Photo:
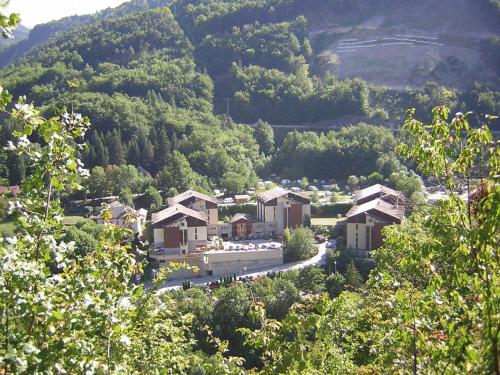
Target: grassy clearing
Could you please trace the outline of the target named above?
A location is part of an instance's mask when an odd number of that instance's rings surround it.
[[[14,222],[10,221],[6,222],[1,222],[0,225],[0,235],[4,235],[8,236],[13,234],[14,232]]]
[[[337,198],[337,203],[342,203],[351,202],[352,200],[352,196],[347,195],[347,193],[343,192],[335,192],[336,200]]]
[[[311,225],[316,226],[334,226],[340,221],[345,220],[345,218],[335,218],[331,217],[333,218],[311,218]]]
[[[79,220],[83,220],[85,218],[81,216],[66,216],[64,219],[64,225],[75,225]]]

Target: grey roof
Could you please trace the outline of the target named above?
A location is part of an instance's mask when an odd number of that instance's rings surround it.
[[[218,202],[216,198],[193,190],[189,190],[167,199],[168,204],[170,205],[174,205],[178,203],[180,203],[192,197],[195,197],[202,200],[214,203],[214,204],[218,204]]]
[[[118,201],[114,201],[109,204],[110,212],[111,210],[112,219],[120,219],[124,217],[129,213],[133,215],[135,215],[146,218],[148,211],[144,209],[134,210],[134,209],[123,204]],[[100,213],[97,217],[99,218],[101,217]]]
[[[404,198],[404,194],[402,192],[392,189],[380,184],[375,184],[367,188],[355,191],[354,195],[356,200],[364,199],[368,197],[377,195],[382,196],[392,196],[397,197]]]
[[[232,223],[233,223],[239,220],[244,219],[250,221],[252,221],[252,217],[250,215],[241,213],[237,213],[232,217],[231,222]]]
[[[174,205],[163,210],[157,213],[153,213],[151,221],[153,225],[180,213],[185,216],[189,216],[199,220],[205,221],[206,223],[207,219],[203,212],[199,212],[186,207],[180,204],[174,204]]]
[[[381,199],[376,199],[360,205],[352,207],[347,214],[347,218],[371,211],[377,211],[394,218],[400,220],[404,218],[405,209],[404,205],[396,206],[385,201]]]
[[[298,197],[305,200],[310,201],[308,197],[301,194],[289,191],[281,187],[275,187],[271,189],[259,194],[258,199],[265,203],[272,200],[286,195],[290,198],[294,196]]]

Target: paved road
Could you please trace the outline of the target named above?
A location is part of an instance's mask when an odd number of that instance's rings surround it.
[[[269,272],[282,272],[294,269],[299,269],[313,265],[321,265],[326,264],[326,243],[318,244],[318,254],[308,260],[289,263],[273,267],[256,270],[252,270],[252,272],[244,273],[236,273],[237,277],[254,277],[266,275]],[[194,285],[205,285],[206,283],[219,280],[221,276],[209,276],[205,277],[198,277],[187,279],[172,280],[166,283],[158,292],[162,292],[175,289],[182,287],[183,282],[189,281]]]

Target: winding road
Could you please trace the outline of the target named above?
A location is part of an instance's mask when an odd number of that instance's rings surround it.
[[[237,277],[256,277],[265,275],[269,272],[284,272],[289,270],[298,269],[313,265],[321,265],[326,264],[326,255],[327,251],[326,242],[324,243],[318,244],[318,254],[309,259],[302,261],[287,263],[277,266],[255,270],[247,273],[236,273]],[[197,277],[186,279],[179,279],[166,282],[158,291],[160,293],[165,291],[172,290],[182,287],[183,282],[189,281],[194,285],[204,285],[207,283],[220,280],[220,276],[207,276],[205,277]]]

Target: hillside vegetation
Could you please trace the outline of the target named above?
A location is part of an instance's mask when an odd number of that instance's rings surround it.
[[[192,178],[184,187],[196,182],[207,190],[241,175],[244,189],[255,184],[256,172],[263,175],[273,172],[297,175],[279,160],[292,157],[295,151],[277,154],[253,137],[254,130],[234,123],[252,124],[261,119],[274,124],[315,124],[354,118],[358,121],[396,124],[404,119],[406,109],[412,107],[425,119],[436,104],[445,105],[456,111],[470,108],[481,113],[499,113],[500,103],[496,73],[499,48],[486,48],[490,53],[478,54],[468,44],[460,47],[486,68],[465,67],[460,55],[435,58],[417,49],[445,50],[426,35],[412,36],[414,52],[407,55],[433,65],[431,71],[412,67],[402,60],[398,45],[384,46],[385,35],[412,32],[429,27],[432,33],[442,32],[459,44],[468,35],[497,47],[496,30],[486,15],[497,9],[488,1],[473,6],[471,1],[461,0],[454,11],[447,1],[435,8],[425,4],[426,14],[411,2],[354,0],[350,1],[250,0],[215,1],[211,0],[135,0],[90,16],[72,17],[35,27],[26,39],[0,53],[0,61],[13,63],[0,70],[0,78],[14,96],[23,95],[41,106],[47,117],[69,106],[92,118],[93,127],[87,138],[90,146],[80,154],[88,167],[127,164],[141,165],[153,174],[172,175],[166,161],[175,153],[177,161],[185,166]],[[385,63],[374,60],[368,65],[362,61],[371,59],[369,52],[347,58],[345,53],[376,34],[380,35],[364,48],[417,73],[404,72],[394,66],[381,73]],[[451,34],[453,22],[442,16],[448,8],[452,15],[470,12],[472,22],[463,33]],[[302,168],[310,162],[300,156],[293,156],[302,173],[311,177],[328,176],[328,168]],[[325,137],[307,146],[320,156],[310,159],[320,163],[331,146]],[[9,160],[11,184],[18,181],[23,169],[22,160]],[[1,132],[1,142],[11,140],[13,125],[7,122]],[[482,27],[476,22],[479,15],[487,18]],[[401,89],[415,79],[414,87]],[[22,56],[17,61],[8,50]],[[391,56],[384,47],[395,48]],[[228,111],[231,119],[219,115]],[[372,20],[382,18],[377,27]]]

